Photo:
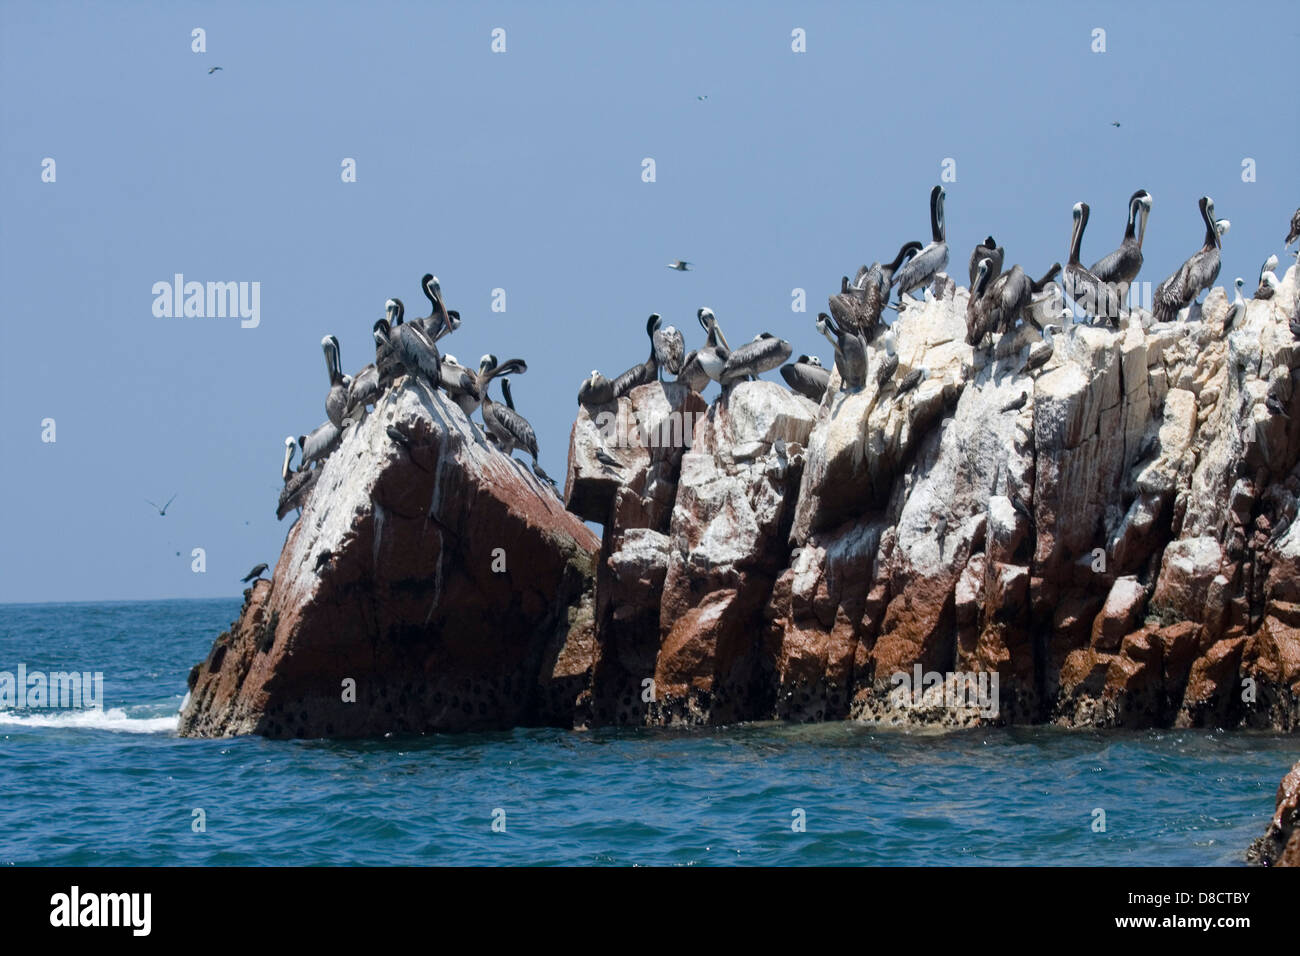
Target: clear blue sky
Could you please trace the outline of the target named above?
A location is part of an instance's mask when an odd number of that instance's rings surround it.
[[[323,421],[326,381],[319,337],[337,333],[348,371],[373,358],[369,327],[393,294],[423,315],[419,275],[433,270],[465,322],[447,348],[469,363],[486,351],[528,359],[514,397],[539,434],[544,468],[561,477],[579,381],[593,366],[613,375],[646,356],[645,316],[657,310],[698,344],[697,307],[711,305],[733,343],[770,329],[804,351],[827,352],[811,323],[842,274],[928,235],[927,196],[946,157],[956,159],[957,181],[945,185],[954,274],[963,276],[970,248],[990,231],[1031,274],[1066,256],[1072,203],[1083,198],[1095,210],[1083,253],[1090,262],[1118,244],[1129,193],[1143,186],[1155,196],[1142,278],[1158,282],[1200,244],[1196,197],[1207,192],[1232,223],[1220,283],[1248,276],[1275,250],[1298,203],[1294,5],[1264,2],[1231,9],[1205,4],[622,4],[613,9],[581,4],[84,4],[6,0],[0,7],[0,450],[4,526],[0,557],[0,602],[235,595],[249,566],[276,559],[288,524],[274,521],[282,441]],[[180,272],[189,279],[261,282],[261,327],[243,330],[236,319],[155,319],[151,286]],[[808,289],[809,312],[791,313],[792,288]],[[207,574],[190,572],[191,548],[207,549]],[[340,182],[342,158],[357,159],[358,183]],[[57,444],[41,443],[41,419],[57,419]],[[207,30],[207,54],[191,53],[192,28]],[[492,28],[506,29],[507,53],[490,52]],[[1106,29],[1107,53],[1090,52],[1093,27]],[[489,311],[494,287],[507,289],[507,312]],[[641,182],[642,158],[657,160],[657,183]],[[1241,182],[1242,158],[1256,159],[1258,181]],[[677,256],[698,264],[688,275],[663,268]],[[44,157],[56,159],[57,183],[40,181]],[[807,53],[791,52],[793,28],[807,31]],[[147,506],[179,493],[165,519]]]

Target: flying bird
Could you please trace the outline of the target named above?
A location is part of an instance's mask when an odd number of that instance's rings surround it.
[[[177,495],[173,494],[164,505],[160,506],[148,499],[145,499],[151,506],[158,510],[160,516],[165,516],[168,508]]]
[[[670,263],[666,264],[666,267],[678,271],[693,271],[691,268],[692,263],[688,261],[677,259]]]
[[[220,66],[214,66],[209,69],[208,75],[211,75],[217,71],[224,69]]]
[[[1121,126],[1120,122],[1116,121],[1112,121],[1111,125],[1114,127],[1118,128]]]
[[[246,576],[241,579],[242,583],[247,583],[256,579],[260,579],[261,575],[265,573],[268,569],[268,563],[260,563],[253,567]]]

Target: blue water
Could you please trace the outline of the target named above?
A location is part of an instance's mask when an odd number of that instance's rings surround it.
[[[173,732],[189,669],[238,614],[238,600],[0,606],[0,669],[103,670],[106,702],[104,713],[0,714],[0,865],[339,864],[981,864],[1184,865],[1241,863],[1245,846],[1266,827],[1279,779],[1300,756],[1300,737],[1210,731],[1072,732],[1043,728],[937,733],[843,725],[749,725],[698,732],[525,730],[467,736],[440,735],[357,742],[179,739]],[[1106,810],[1106,833],[1091,831],[1093,808]],[[191,832],[194,809],[206,813],[206,832]],[[806,833],[791,830],[796,809],[804,811]],[[504,810],[505,832],[492,832],[493,813]]]

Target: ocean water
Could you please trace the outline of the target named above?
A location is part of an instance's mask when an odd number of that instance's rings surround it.
[[[1235,864],[1270,819],[1277,782],[1300,755],[1300,736],[1211,731],[1071,732],[1050,728],[923,732],[842,724],[806,725],[752,724],[704,731],[531,729],[487,734],[418,736],[354,742],[179,739],[174,730],[188,671],[239,612],[239,600],[0,606],[0,670],[99,670],[106,676],[103,712],[0,712],[0,865],[406,864],[871,865],[990,864],[1168,865]],[[1091,829],[1097,807],[1106,812],[1106,832]],[[204,811],[206,829],[193,833],[194,810]]]

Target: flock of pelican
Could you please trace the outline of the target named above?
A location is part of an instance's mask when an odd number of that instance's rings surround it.
[[[1119,327],[1127,294],[1143,266],[1143,242],[1152,204],[1152,194],[1141,188],[1129,197],[1125,230],[1119,247],[1089,267],[1082,266],[1081,246],[1090,215],[1088,203],[1076,202],[1066,266],[1056,261],[1035,281],[1017,263],[1004,271],[1005,250],[990,235],[974,248],[969,261],[970,294],[966,312],[967,344],[977,348],[1031,325],[1042,337],[1030,345],[1022,371],[1031,373],[1047,364],[1054,351],[1053,333],[1073,326],[1076,312],[1065,306],[1062,296],[1072,302],[1085,322]],[[957,285],[944,273],[949,261],[944,214],[945,190],[935,185],[930,194],[931,242],[904,242],[891,262],[861,266],[852,280],[843,275],[839,293],[828,297],[829,314],[820,312],[814,326],[831,344],[843,391],[858,391],[873,379],[879,397],[892,385],[895,401],[927,379],[927,369],[913,367],[900,376],[896,338],[883,317],[886,308],[901,313],[919,292],[928,300],[954,294]],[[732,352],[712,310],[701,307],[696,316],[707,337],[703,347],[685,354],[683,333],[652,313],[645,327],[651,342],[649,358],[610,380],[595,369],[579,388],[578,403],[592,412],[646,383],[663,380],[664,371],[697,392],[711,380],[720,383],[724,397],[733,385],[778,367],[790,390],[819,403],[825,395],[832,375],[817,356],[805,354],[782,366],[792,353],[791,343],[766,332]],[[1215,220],[1213,199],[1205,195],[1197,202],[1205,230],[1202,246],[1155,288],[1150,322],[1170,322],[1213,285],[1219,274],[1221,241],[1231,225],[1228,219]],[[1278,286],[1276,254],[1263,263],[1254,299],[1270,299]],[[1224,326],[1227,330],[1244,307],[1242,278],[1236,279],[1237,297]],[[1300,212],[1295,211],[1284,247],[1300,238]],[[1291,320],[1291,331],[1300,340],[1300,316]],[[897,289],[897,302],[889,303],[892,289]]]
[[[445,308],[439,281],[433,274],[424,274],[420,285],[432,308],[429,315],[407,320],[401,299],[387,299],[384,316],[372,325],[376,358],[351,377],[342,372],[339,338],[328,334],[321,340],[329,381],[325,404],[327,420],[306,435],[286,438],[281,474],[283,483],[277,507],[278,520],[304,504],[319,475],[320,466],[339,445],[344,431],[361,420],[391,387],[408,384],[434,391],[440,388],[468,416],[480,410],[486,439],[508,456],[517,448],[531,455],[533,471],[554,488],[554,481],[540,468],[535,430],[514,407],[508,375],[526,373],[527,365],[521,358],[500,362],[494,354],[482,355],[476,372],[461,364],[454,355],[440,353],[438,343],[461,327],[460,313]],[[489,386],[499,377],[505,405],[492,399]],[[400,430],[390,427],[388,435],[403,446],[408,439]],[[295,450],[300,454],[298,469],[291,468]]]

